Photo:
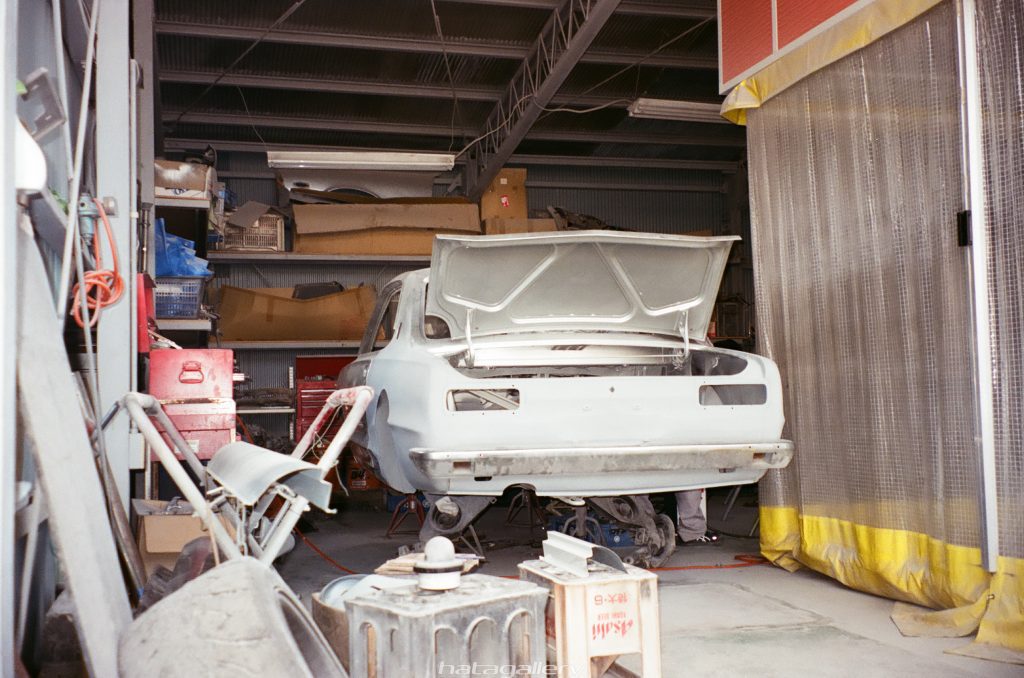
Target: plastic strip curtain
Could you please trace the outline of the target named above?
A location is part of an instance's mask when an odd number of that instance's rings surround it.
[[[995,645],[1013,646],[1024,577],[1020,560],[1003,558],[995,579],[981,566],[978,457],[973,389],[969,254],[957,241],[956,218],[964,203],[956,6],[947,2],[855,53],[802,80],[748,114],[753,246],[761,348],[781,367],[785,389],[789,436],[798,444],[794,464],[762,481],[762,550],[773,562],[793,570],[803,564],[859,589],[924,606],[952,610],[938,617],[918,614],[906,629],[938,635],[967,635],[1002,602],[1018,609],[996,618],[1011,620],[994,634]],[[1019,434],[1013,487],[1003,481],[1004,513],[1022,498]],[[1006,390],[1020,413],[1020,359],[1014,381]],[[1017,352],[1022,328],[1019,315],[1013,323]],[[1006,590],[992,599],[1002,575]],[[1022,188],[1007,193],[1020,200]],[[1020,259],[1010,268],[1020,276]]]

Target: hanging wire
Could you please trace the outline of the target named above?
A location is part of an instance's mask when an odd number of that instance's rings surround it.
[[[267,28],[230,64],[222,70],[218,76],[178,114],[172,124],[172,131],[179,124],[183,117],[193,110],[196,105],[227,75],[250,53],[264,40],[266,36],[286,20],[304,4],[306,0],[297,0]]]
[[[451,151],[454,146],[455,128],[456,120],[458,121],[460,128],[464,126],[459,105],[459,101],[457,92],[439,16],[436,7],[435,0],[430,0],[430,2],[436,33],[438,37],[441,48],[443,61],[449,83],[451,88],[453,105],[450,121],[450,142],[448,150]]]
[[[265,150],[269,152],[269,147],[257,128],[253,120],[244,95],[240,87],[235,87],[241,99],[247,118],[252,129],[260,141],[263,145]]]

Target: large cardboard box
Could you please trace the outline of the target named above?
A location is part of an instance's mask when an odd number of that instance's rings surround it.
[[[154,194],[156,198],[171,198],[181,200],[194,201],[197,207],[204,207],[210,202],[212,186],[216,179],[216,174],[213,168],[207,165],[158,159],[154,163]]]
[[[526,169],[511,169],[507,168],[501,170],[481,197],[480,204],[480,218],[485,221],[492,218],[527,219],[528,209],[526,186]]]
[[[545,232],[552,232],[557,230],[557,225],[554,219],[516,219],[492,218],[484,221],[484,235],[493,235]]]
[[[294,251],[302,253],[368,255],[430,255],[435,235],[443,233],[477,235],[481,234],[478,207],[473,204],[346,204],[342,205],[294,205],[294,216],[296,231]]]
[[[205,529],[200,519],[192,515],[190,506],[186,503],[180,504],[181,512],[164,513],[170,502],[155,500],[133,499],[132,506],[139,521],[137,537],[140,552],[146,572],[151,575],[158,566],[162,566],[173,569],[179,555],[185,545],[197,538],[210,538],[210,532]],[[221,521],[232,536],[235,532],[229,521],[222,517]]]
[[[372,287],[359,287],[311,299],[292,299],[292,288],[267,288],[251,289],[226,286],[222,289],[218,311],[220,317],[219,328],[225,341],[277,341],[318,340],[325,341],[361,339],[374,307],[376,296]]]

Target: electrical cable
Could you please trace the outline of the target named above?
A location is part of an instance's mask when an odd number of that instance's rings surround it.
[[[343,566],[326,554],[302,533],[296,527],[293,532],[308,546],[318,555],[323,559],[338,569],[349,574],[356,575],[360,573]]]
[[[623,67],[608,77],[577,94],[577,96],[584,96],[633,68],[642,65],[644,61],[712,21],[712,18],[708,18],[689,28],[662,44],[636,61]],[[512,112],[498,125],[491,130],[468,142],[456,155],[456,159],[471,149],[475,144],[484,139],[495,134],[510,122],[524,101],[535,98],[533,94],[527,94],[520,98],[512,107]],[[603,109],[624,101],[628,99],[619,99],[588,109],[570,109],[563,107],[552,109],[540,107],[545,113],[539,118],[542,119],[555,112],[587,113]]]
[[[102,269],[102,249],[100,243],[99,229],[94,229],[93,246],[97,270],[86,271],[74,288],[71,314],[79,327],[96,327],[103,308],[112,305],[120,299],[124,291],[124,278],[119,274],[118,251],[110,223],[100,200],[93,198],[103,225],[114,262],[112,269]],[[90,317],[83,318],[82,311],[83,302],[88,308]],[[84,284],[84,293],[80,295],[80,287]]]
[[[269,148],[266,142],[258,130],[253,120],[246,100],[240,87],[236,86],[235,88],[240,96],[248,120],[250,125],[257,137],[264,146],[265,151],[269,152]],[[214,166],[216,165],[216,161],[214,161]]]
[[[551,113],[561,112],[579,114],[583,114],[605,109],[620,103],[631,102],[633,99],[621,98],[588,108],[584,109],[569,108],[564,106],[553,108],[541,107],[541,110]]]
[[[668,571],[703,570],[732,569],[756,566],[769,564],[769,560],[758,554],[739,554],[734,556],[734,560],[740,562],[734,563],[703,565],[677,566],[646,568],[653,572]]]
[[[186,115],[227,75],[257,46],[264,40],[266,36],[287,19],[304,4],[306,0],[297,0],[286,10],[266,29],[230,64],[222,70],[220,74],[181,111],[172,123],[172,130],[179,124],[182,118]]]
[[[623,67],[611,75],[595,84],[577,95],[582,96],[588,94],[603,85],[607,83],[633,68],[642,65],[645,60],[659,53],[684,37],[710,23],[713,19],[709,17],[680,33],[674,37],[660,45],[636,61]]]
[[[435,28],[441,48],[443,61],[452,92],[453,106],[450,122],[451,131],[450,134],[450,144],[448,150],[450,152],[454,145],[454,134],[456,117],[461,128],[463,125],[459,102],[442,29],[439,16],[436,7],[435,0],[430,0],[430,3],[434,21]]]

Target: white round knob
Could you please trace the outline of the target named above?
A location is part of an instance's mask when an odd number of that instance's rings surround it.
[[[439,591],[451,590],[458,587],[462,570],[462,561],[456,558],[454,545],[450,539],[441,536],[437,536],[430,539],[424,546],[424,558],[414,564],[414,570],[418,575],[418,584],[421,589]]]

